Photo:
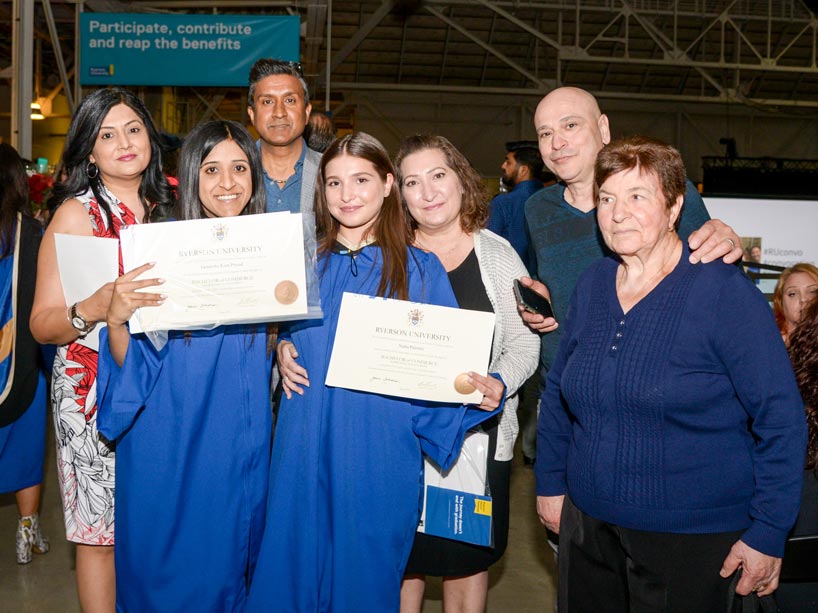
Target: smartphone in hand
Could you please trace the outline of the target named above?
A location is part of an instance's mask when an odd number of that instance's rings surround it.
[[[549,300],[532,289],[524,286],[520,282],[518,278],[513,281],[513,287],[517,303],[526,310],[532,313],[539,314],[546,318],[554,317],[553,311]]]

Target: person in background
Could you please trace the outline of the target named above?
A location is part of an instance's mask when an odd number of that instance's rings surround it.
[[[493,547],[484,547],[422,533],[416,534],[401,590],[401,612],[419,612],[422,607],[426,575],[443,576],[444,607],[445,611],[478,612],[485,609],[488,586],[488,568],[503,556],[508,541],[511,462],[517,432],[517,391],[534,372],[538,361],[539,340],[519,317],[512,282],[528,272],[508,241],[483,228],[489,214],[482,179],[462,154],[445,137],[434,135],[414,135],[403,140],[395,160],[406,211],[414,231],[414,246],[437,256],[446,270],[460,308],[493,312],[496,316],[489,372],[495,374],[493,397],[506,400],[501,415],[479,426],[488,436],[487,482],[492,500]]]
[[[495,196],[491,201],[487,229],[508,240],[519,256],[527,271],[527,276],[535,276],[536,270],[525,215],[525,204],[528,198],[543,187],[542,177],[544,165],[535,141],[512,141],[505,144],[507,153],[501,167],[501,181],[509,191]],[[536,453],[536,428],[537,406],[539,398],[539,375],[536,371],[521,388],[519,393],[520,401],[518,414],[521,431],[521,443],[524,465],[533,466]]]
[[[530,242],[525,217],[525,203],[531,195],[540,190],[544,185],[541,179],[543,172],[543,162],[538,150],[536,141],[512,141],[505,144],[507,153],[501,167],[501,181],[509,191],[498,194],[491,200],[489,208],[489,217],[486,228],[509,241],[528,270],[534,271],[530,257]]]
[[[114,285],[108,282],[85,298],[70,305],[66,304],[59,272],[54,234],[118,238],[121,225],[147,222],[152,217],[164,217],[172,206],[170,189],[162,169],[159,134],[148,111],[137,95],[120,88],[99,89],[82,100],[70,124],[62,157],[66,179],[56,184],[52,198],[59,203],[45,232],[39,254],[36,289],[30,324],[33,335],[38,342],[59,345],[53,369],[51,402],[54,411],[58,472],[68,541],[76,543],[76,573],[80,604],[85,613],[110,612],[115,608],[114,535],[114,493],[115,469],[113,444],[98,433],[96,383],[98,363],[98,338],[90,332],[104,324]]]
[[[168,343],[158,351],[143,333],[130,336],[127,323],[137,308],[150,308],[162,302],[158,278],[134,279],[152,268],[149,263],[126,273],[115,284],[100,349],[98,425],[101,433],[117,444],[116,519],[117,610],[124,611],[243,611],[262,533],[267,489],[272,422],[269,406],[272,359],[272,335],[264,324],[219,326],[210,330],[170,331]],[[187,220],[259,214],[265,211],[265,196],[258,151],[249,133],[237,122],[211,121],[198,126],[186,137],[179,160],[180,194],[176,219]]]
[[[318,111],[313,111],[310,115],[304,134],[310,149],[323,153],[332,143],[337,138],[336,129],[331,118],[328,114]]]
[[[563,336],[544,391],[538,427],[537,508],[542,522],[559,536],[559,607],[561,611],[658,610],[670,612],[723,610],[732,589],[739,595],[770,595],[777,587],[785,539],[797,515],[806,437],[802,404],[788,358],[766,300],[739,268],[721,262],[692,264],[688,247],[676,232],[685,194],[685,169],[679,153],[669,145],[637,135],[606,144],[596,159],[594,176],[597,217],[603,239],[613,255],[596,261],[581,275],[562,324]],[[732,586],[729,578],[741,567],[741,578]]]
[[[810,263],[802,262],[785,269],[781,274],[775,288],[773,296],[773,312],[785,345],[789,343],[789,336],[800,321],[802,310],[807,304],[818,296],[818,267]]]
[[[759,245],[755,245],[744,249],[744,258],[745,270],[749,273],[756,273],[754,274],[748,274],[757,286],[761,284],[761,279],[756,276],[763,271],[760,267],[753,265],[761,262],[761,249]]]
[[[34,295],[37,256],[43,228],[30,214],[28,182],[24,163],[13,147],[0,142],[0,327],[0,449],[0,493],[14,492],[19,516],[16,533],[16,560],[18,564],[26,564],[32,561],[32,552],[44,555],[49,549],[49,542],[42,533],[39,518],[46,433],[46,382],[38,346],[31,334],[28,323]]]
[[[799,322],[790,335],[788,350],[804,405],[808,430],[808,443],[803,478],[804,479],[799,514],[790,535],[792,537],[818,535],[818,298],[814,298],[811,302],[803,308]],[[775,594],[780,613],[810,613],[818,610],[818,582],[814,581],[782,582]],[[787,559],[785,555],[784,565]]]
[[[329,147],[321,161],[315,203],[317,229],[320,242],[318,266],[323,319],[297,322],[281,327],[277,353],[284,393],[279,409],[271,464],[266,523],[259,557],[250,590],[248,611],[268,611],[353,613],[398,610],[401,580],[419,519],[422,496],[423,453],[445,468],[455,462],[467,430],[492,416],[501,402],[494,378],[471,373],[471,382],[486,396],[479,407],[424,402],[324,385],[344,292],[453,307],[457,305],[445,271],[436,257],[409,246],[411,231],[401,207],[394,169],[382,144],[363,132],[344,136]]]

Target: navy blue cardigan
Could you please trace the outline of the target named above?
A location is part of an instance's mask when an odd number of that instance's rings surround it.
[[[710,533],[745,530],[742,541],[767,555],[782,556],[786,536],[798,513],[806,440],[806,426],[802,403],[785,348],[765,298],[737,267],[718,263],[690,265],[687,245],[677,267],[625,315],[617,299],[615,281],[618,259],[597,260],[581,277],[569,307],[557,356],[548,378],[539,419],[536,474],[538,495],[550,496],[568,493],[579,509],[596,518],[630,529],[680,533]]]

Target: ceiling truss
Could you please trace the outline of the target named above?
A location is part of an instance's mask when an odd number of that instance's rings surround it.
[[[812,112],[818,107],[818,21],[803,0],[372,0],[361,2],[330,0],[273,1],[265,0],[42,0],[34,4],[33,37],[52,42],[42,46],[39,70],[48,90],[80,93],[74,71],[79,11],[177,12],[279,14],[299,14],[302,18],[302,62],[315,94],[324,96],[324,106],[344,106],[344,93],[374,91],[453,92],[537,97],[559,85],[576,85],[608,99],[728,103],[764,109]],[[0,36],[0,75],[13,81],[11,27],[7,24],[8,36]],[[227,96],[204,104],[206,114],[230,115],[222,107],[237,97]],[[0,0],[0,14],[11,25],[14,6],[33,0]]]

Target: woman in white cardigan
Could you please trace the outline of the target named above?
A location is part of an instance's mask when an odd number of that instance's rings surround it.
[[[423,534],[417,534],[404,579],[401,595],[401,612],[419,612],[422,604],[426,575],[443,576],[444,611],[484,611],[488,586],[488,567],[502,557],[507,542],[508,526],[509,484],[514,443],[518,432],[517,412],[517,390],[536,369],[539,353],[539,338],[524,323],[519,315],[512,287],[513,280],[527,274],[519,257],[507,241],[484,228],[488,215],[488,203],[480,177],[460,152],[445,138],[433,135],[416,135],[403,140],[396,161],[403,199],[415,231],[415,246],[438,256],[447,271],[460,307],[495,312],[496,320],[489,372],[498,376],[496,394],[505,397],[505,407],[499,418],[482,426],[489,435],[488,482],[493,501],[494,547],[483,547]]]

